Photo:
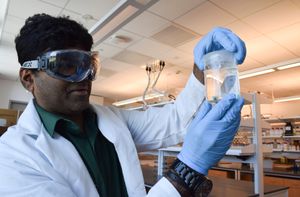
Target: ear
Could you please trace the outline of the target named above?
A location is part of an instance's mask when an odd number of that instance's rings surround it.
[[[21,68],[19,72],[19,74],[20,80],[25,89],[26,89],[32,93],[33,93],[34,87],[34,75],[33,71],[29,69],[25,69]]]

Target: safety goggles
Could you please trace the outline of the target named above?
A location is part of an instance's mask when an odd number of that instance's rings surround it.
[[[94,80],[97,72],[100,66],[99,60],[99,56],[98,52],[90,52],[79,50],[75,50],[59,50],[47,52],[40,56],[35,60],[26,61],[22,64],[21,68],[42,70],[46,72],[51,77],[70,82],[79,82],[85,80],[85,79]]]

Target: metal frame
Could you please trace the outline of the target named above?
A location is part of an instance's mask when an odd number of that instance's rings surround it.
[[[255,93],[252,94],[243,95],[248,104],[252,104],[253,124],[253,130],[254,134],[253,139],[253,144],[255,144],[255,152],[253,155],[239,156],[225,155],[222,160],[226,161],[237,162],[248,163],[252,163],[254,167],[254,189],[255,193],[262,197],[264,196],[264,183],[263,160],[262,137],[262,122],[260,116],[260,106],[261,102],[265,103],[266,99]],[[172,156],[176,157],[180,151],[181,147],[173,147],[167,148],[159,149],[157,154],[158,156],[158,160],[157,175],[158,181],[163,175],[163,171],[165,167],[164,160],[164,156]],[[240,174],[237,171],[236,178],[239,179]]]
[[[253,163],[254,169],[254,185],[255,193],[262,197],[264,196],[264,181],[263,164],[263,160],[262,139],[262,131],[260,115],[261,114],[260,109],[260,101],[258,95],[254,93],[253,95],[252,102],[252,112],[254,121],[254,125],[253,132],[254,130],[253,143],[255,144],[256,152],[254,156],[256,162]]]

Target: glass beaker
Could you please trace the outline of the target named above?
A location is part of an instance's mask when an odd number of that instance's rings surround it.
[[[232,93],[239,97],[240,93],[240,87],[238,74],[238,70],[237,65],[233,53],[225,50],[220,50],[209,53],[204,56],[204,63],[205,65],[204,72],[206,91],[206,100],[212,103],[216,103],[223,98],[226,94]]]

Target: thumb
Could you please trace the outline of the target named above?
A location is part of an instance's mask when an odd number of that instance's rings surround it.
[[[206,116],[207,119],[210,120],[214,121],[222,119],[224,115],[225,115],[227,111],[232,105],[236,100],[236,96],[234,94],[230,94],[228,95],[227,95],[218,102]]]
[[[231,108],[227,111],[223,118],[223,120],[231,122],[232,121],[240,117],[240,113],[242,108],[244,104],[244,99],[241,97],[239,98],[233,103]]]

